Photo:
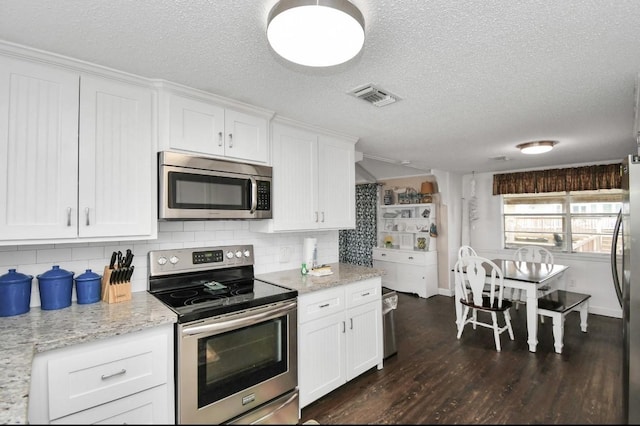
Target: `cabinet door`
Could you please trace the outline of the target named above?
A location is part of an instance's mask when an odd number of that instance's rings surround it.
[[[382,326],[381,299],[376,301],[352,308],[347,311],[347,380],[350,380],[382,362],[383,342]]]
[[[1,239],[6,240],[47,238],[72,238],[77,236],[78,109],[79,74],[41,64],[4,57],[0,57],[0,177],[0,231]]]
[[[225,150],[224,111],[222,107],[202,101],[172,94],[169,99],[169,142],[170,148],[214,155],[224,155]]]
[[[392,289],[397,290],[396,287],[397,264],[389,261],[384,261],[373,259],[373,267],[385,270],[385,275],[381,276],[382,286]]]
[[[283,125],[278,123],[274,123],[272,144],[273,152],[273,230],[295,230],[314,229],[318,227],[317,188],[317,135],[311,132]]]
[[[425,279],[425,265],[401,264],[397,264],[397,278],[395,287],[392,289],[399,291],[418,294],[418,296],[425,298],[432,294],[427,295],[427,285]]]
[[[268,163],[269,159],[268,141],[267,137],[268,127],[268,122],[265,118],[244,113],[237,111],[225,109],[225,156],[231,159],[236,159],[264,163]]]
[[[151,89],[104,78],[83,75],[81,79],[79,161],[79,194],[78,198],[79,218],[79,237],[87,237],[152,235],[155,224],[154,217],[156,179],[154,171],[155,149],[151,139],[153,122],[152,115],[154,96]]]
[[[325,229],[355,229],[355,174],[354,145],[331,137],[321,136],[318,146],[318,185],[319,227]]]
[[[345,330],[344,311],[322,318],[298,325],[298,363],[300,399],[300,409],[337,388],[346,382],[345,355]]]

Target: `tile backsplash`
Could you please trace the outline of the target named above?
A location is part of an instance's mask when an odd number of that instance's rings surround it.
[[[131,279],[133,292],[146,291],[148,270],[148,252],[154,250],[194,247],[218,246],[240,244],[253,244],[255,260],[254,270],[256,274],[299,268],[302,260],[302,245],[305,237],[318,238],[318,262],[323,263],[333,263],[339,260],[338,231],[324,231],[280,233],[274,234],[251,232],[247,221],[231,220],[227,221],[181,221],[159,222],[158,239],[149,240],[97,243],[65,243],[61,244],[0,246],[0,275],[4,275],[11,268],[15,268],[18,272],[33,276],[31,302],[31,306],[40,306],[37,276],[51,269],[53,265],[59,265],[61,269],[72,271],[76,277],[89,269],[101,275],[108,264],[112,252],[120,250],[124,253],[128,247],[133,251],[135,271]],[[74,288],[73,301],[77,300]]]

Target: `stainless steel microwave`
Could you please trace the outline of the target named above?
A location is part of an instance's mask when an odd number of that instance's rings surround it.
[[[271,198],[272,194],[272,167],[246,163],[234,162],[175,152],[165,151],[158,153],[159,189],[158,197],[159,203],[158,216],[159,220],[197,220],[220,219],[265,219],[272,218]]]

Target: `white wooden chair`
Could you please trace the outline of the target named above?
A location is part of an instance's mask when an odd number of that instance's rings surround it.
[[[459,340],[462,335],[465,325],[472,324],[474,330],[479,325],[493,330],[494,338],[497,351],[501,351],[500,334],[507,330],[510,337],[514,341],[513,331],[511,325],[509,310],[512,305],[510,301],[504,299],[504,280],[502,270],[492,261],[483,257],[475,256],[468,256],[457,260],[455,267],[456,283],[461,298],[458,302],[463,305],[463,311],[461,319],[458,325],[457,337]],[[484,322],[478,319],[478,313],[488,313],[491,317],[491,322]],[[505,326],[499,326],[497,314],[503,313]],[[489,284],[489,294],[484,294],[485,283]]]
[[[466,245],[463,245],[459,248],[458,253],[458,259],[460,259],[464,257],[473,256],[477,256],[477,254],[475,250],[470,246]]]
[[[516,250],[513,256],[513,260],[517,262],[533,262],[544,263],[550,266],[554,266],[554,260],[553,255],[549,250],[541,246],[530,245],[526,246],[523,246]],[[518,309],[519,304],[526,303],[521,300],[522,293],[520,289],[512,289],[511,297],[510,298],[515,304],[515,308]],[[547,285],[538,288],[538,297],[540,297],[547,293],[551,288]]]
[[[587,324],[589,300],[591,295],[560,290],[556,290],[546,295],[538,298],[538,307],[537,311],[539,315],[553,318],[553,325],[554,345],[556,353],[562,353],[564,332],[564,323],[567,314],[572,311],[579,311],[581,320],[580,325],[582,332],[587,333]]]

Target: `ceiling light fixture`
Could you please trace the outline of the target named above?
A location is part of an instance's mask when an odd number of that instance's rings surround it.
[[[298,64],[313,67],[323,67],[336,65],[346,62],[358,54],[364,44],[364,18],[359,9],[347,0],[280,0],[270,11],[267,24],[267,38],[274,51],[287,60]]]
[[[539,154],[547,152],[553,150],[554,145],[558,142],[554,141],[545,140],[547,141],[536,141],[524,143],[517,145],[517,146],[523,154]]]

